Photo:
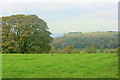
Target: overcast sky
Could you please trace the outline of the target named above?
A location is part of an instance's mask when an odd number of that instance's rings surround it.
[[[118,28],[118,4],[117,0],[109,0],[99,2],[94,0],[90,0],[82,2],[84,1],[80,0],[65,0],[67,1],[59,0],[52,0],[46,1],[48,0],[43,1],[39,0],[40,1],[34,0],[17,0],[19,1],[13,0],[11,3],[10,0],[2,0],[4,1],[0,1],[0,16],[7,16],[15,14],[26,14],[24,15],[34,14],[38,16],[38,17],[43,19],[43,20],[47,22],[49,28],[52,33],[65,33],[73,31],[88,32],[96,31],[100,31],[117,30]]]

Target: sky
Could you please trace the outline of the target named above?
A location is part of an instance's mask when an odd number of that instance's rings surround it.
[[[101,31],[118,30],[118,0],[105,0],[107,1],[101,0],[102,1],[94,0],[65,0],[67,1],[61,0],[24,0],[1,0],[0,3],[0,16],[8,16],[18,14],[26,14],[24,15],[34,14],[38,16],[40,18],[47,22],[49,29],[52,33],[60,33],[77,32],[75,31],[84,32],[90,32]]]

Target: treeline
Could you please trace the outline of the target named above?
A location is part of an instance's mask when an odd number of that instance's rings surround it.
[[[83,50],[89,48],[90,50],[92,46],[93,47],[94,46],[98,51],[100,50],[104,50],[104,48],[107,52],[107,49],[112,50],[110,49],[115,49],[119,47],[118,44],[118,32],[96,32],[92,33],[83,33],[69,34],[65,34],[65,35],[54,39],[52,43],[51,42],[51,46],[55,48],[57,50],[61,50],[65,48],[65,47],[70,45],[74,46],[74,49],[79,50]]]
[[[2,53],[47,53],[51,50],[51,46],[49,45],[51,42],[53,38],[51,37],[50,36],[51,33],[48,30],[48,28],[47,23],[35,15],[28,15],[18,14],[20,15],[15,15],[3,17],[1,17],[2,19],[2,29],[1,27],[2,33]]]
[[[118,53],[118,51],[120,50],[120,46],[119,48],[111,49],[106,48],[104,49],[98,49],[94,46],[92,46],[88,47],[88,46],[85,48],[81,50],[75,49],[74,46],[68,45],[70,46],[67,46],[64,48],[60,50],[57,50],[54,48],[51,49],[50,53],[55,54],[74,54],[87,53]]]

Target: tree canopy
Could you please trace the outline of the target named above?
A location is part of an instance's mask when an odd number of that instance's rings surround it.
[[[2,52],[5,53],[45,53],[49,52],[51,48],[50,45],[49,45],[53,38],[51,37],[50,36],[51,33],[48,31],[48,27],[46,22],[39,18],[35,15],[26,15],[18,14],[20,15],[15,15],[3,17],[1,17],[2,19]]]

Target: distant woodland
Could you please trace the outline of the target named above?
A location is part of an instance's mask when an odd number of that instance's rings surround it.
[[[55,38],[51,44],[51,46],[55,49],[52,51],[56,50],[61,51],[65,51],[65,48],[67,48],[71,46],[73,49],[74,47],[75,53],[77,50],[77,52],[81,51],[83,54],[83,52],[86,53],[92,53],[101,52],[105,52],[106,54],[106,52],[110,53],[108,52],[112,53],[117,52],[118,48],[118,32],[93,32],[91,33],[74,33],[66,34],[63,36]]]

